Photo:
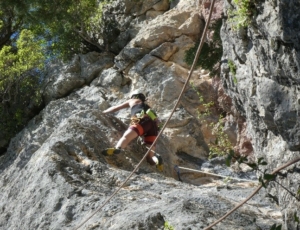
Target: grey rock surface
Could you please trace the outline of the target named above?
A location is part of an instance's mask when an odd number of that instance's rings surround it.
[[[100,154],[104,148],[113,146],[128,126],[129,110],[123,110],[111,115],[103,115],[101,111],[126,100],[134,89],[143,89],[151,106],[155,109],[164,123],[172,110],[190,69],[183,59],[184,53],[200,38],[209,6],[208,1],[181,0],[177,1],[136,1],[114,1],[104,13],[105,20],[118,22],[115,33],[109,35],[112,39],[108,46],[113,53],[91,53],[76,56],[70,64],[53,63],[50,67],[43,90],[43,96],[47,105],[44,110],[29,123],[27,127],[12,140],[6,154],[0,158],[0,229],[73,229],[86,219],[121,185],[143,156],[145,149],[136,142],[131,143],[124,154],[106,158]],[[178,229],[202,229],[226,213],[255,189],[257,178],[249,169],[229,168],[224,167],[224,159],[207,160],[209,142],[216,140],[208,126],[209,122],[217,120],[220,112],[229,113],[225,120],[225,128],[237,150],[246,154],[254,153],[257,158],[263,156],[268,162],[266,169],[270,170],[299,155],[299,119],[298,70],[298,38],[293,32],[299,30],[297,16],[286,18],[298,6],[296,1],[281,1],[276,4],[271,0],[259,4],[259,12],[255,19],[259,30],[251,28],[237,32],[230,29],[230,25],[225,21],[222,30],[224,60],[234,60],[237,66],[237,83],[234,82],[227,63],[223,60],[221,72],[222,82],[208,77],[208,72],[200,69],[193,71],[192,80],[196,90],[189,86],[164,133],[157,143],[157,150],[164,158],[165,168],[162,174],[145,162],[114,198],[90,219],[82,229],[163,229],[166,222]],[[293,213],[299,214],[299,202],[276,183],[271,183],[267,190],[263,190],[249,202],[213,229],[270,229],[272,225],[284,222],[284,229],[296,229]],[[279,181],[296,194],[299,189],[299,166],[297,165],[284,171]],[[226,183],[218,177],[181,170],[180,175],[182,182],[178,181],[178,175],[173,167],[177,165],[251,181]],[[198,91],[203,94],[205,101],[213,101],[219,105],[206,121],[198,119],[198,111],[204,108],[199,101]],[[220,7],[223,1],[217,1],[214,20],[221,17]],[[266,194],[278,197],[279,206],[269,199]],[[225,9],[231,6],[224,1]]]
[[[78,55],[73,58],[72,62],[66,65],[62,63],[50,63],[48,67],[47,75],[43,84],[43,97],[46,104],[53,100],[61,98],[66,96],[73,91],[91,83],[94,79],[100,75],[102,71],[108,68],[113,66],[113,60],[114,56],[109,53],[100,53],[92,52],[85,55]]]
[[[299,126],[300,122],[299,111],[300,107],[299,100],[299,66],[300,62],[299,55],[299,35],[299,15],[291,13],[299,10],[299,1],[266,1],[256,4],[256,14],[252,19],[251,25],[246,29],[234,30],[229,22],[225,22],[222,29],[223,52],[222,77],[225,91],[231,98],[239,113],[246,118],[248,133],[251,137],[256,158],[263,157],[269,163],[265,168],[270,172],[279,166],[300,155],[300,131]],[[297,194],[300,187],[293,182],[299,181],[299,163],[285,170],[278,180],[286,189],[275,183],[271,183],[269,192],[277,199],[285,216],[283,228],[288,229],[299,229],[299,224],[294,220],[294,216],[300,216],[300,203]],[[237,68],[235,81],[226,61],[232,60]],[[233,6],[229,1],[224,1],[225,13]]]

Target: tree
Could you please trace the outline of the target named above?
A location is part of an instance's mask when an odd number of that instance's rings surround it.
[[[98,44],[99,36],[95,36],[93,31],[97,29],[101,35],[101,28],[103,24],[101,20],[102,8],[108,1],[86,0],[77,0],[73,1],[65,0],[0,0],[0,121],[0,143],[3,142],[3,137],[8,140],[25,125],[27,121],[33,116],[32,111],[37,108],[41,108],[42,101],[39,87],[45,61],[55,58],[68,59],[75,53],[79,53],[95,50],[99,51],[103,50],[104,45]]]
[[[39,95],[39,81],[40,69],[44,64],[43,41],[34,39],[33,33],[29,30],[24,29],[21,32],[15,44],[11,46],[4,45],[0,51],[0,97],[1,101],[0,108],[0,119],[1,117],[0,129],[3,135],[7,138],[11,138],[27,120],[30,116],[31,110],[28,108],[39,107],[41,103],[41,98]]]

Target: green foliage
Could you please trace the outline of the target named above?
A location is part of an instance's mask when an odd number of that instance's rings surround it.
[[[275,170],[278,172],[270,174],[268,174],[266,169],[261,171],[260,166],[266,166],[267,164],[263,157],[258,158],[256,162],[249,162],[249,158],[240,156],[235,156],[234,152],[232,151],[231,150],[227,156],[226,163],[227,166],[230,166],[232,159],[235,159],[239,164],[244,163],[251,167],[252,169],[260,172],[261,176],[259,177],[259,181],[264,188],[267,188],[269,182],[272,181],[276,183],[286,190],[291,195],[298,200],[299,191],[299,189],[297,194],[295,194],[287,188],[275,180],[279,172],[279,170]],[[269,193],[268,192],[267,196],[275,201],[277,205],[279,205],[279,201],[278,197]],[[283,229],[281,224],[277,226],[276,224],[273,224],[270,229],[271,230],[279,230]],[[299,218],[297,215],[297,211],[295,211],[293,217],[295,223],[299,224],[300,222]],[[262,229],[256,224],[256,220],[254,217],[253,223],[256,225],[257,229]]]
[[[88,32],[91,33],[95,31],[101,31],[103,24],[102,18],[103,10],[104,6],[110,1],[103,1],[105,2],[100,2],[98,6],[95,11],[94,15],[91,16],[86,22],[86,27]]]
[[[164,230],[175,230],[175,228],[166,221],[164,224]]]
[[[236,72],[237,68],[235,64],[232,60],[228,60],[228,65],[231,73],[233,77],[233,81],[236,85],[237,83]]]
[[[216,64],[220,62],[222,55],[223,50],[222,45],[222,43],[220,35],[220,29],[222,25],[222,20],[220,19],[211,25],[211,30],[215,31],[214,32],[213,38],[211,43],[204,43],[196,65],[196,67],[202,66],[200,67],[207,70],[212,71],[211,75],[215,73],[214,68]],[[199,45],[198,41],[194,46],[185,52],[185,55],[184,60],[188,65],[192,65]]]
[[[20,0],[12,0],[10,1],[1,1],[0,4],[0,23],[1,27],[0,32],[0,50],[5,45],[10,45],[13,43],[12,39],[12,35],[18,33],[23,29],[30,29],[36,37],[43,37],[47,42],[48,54],[62,57],[66,59],[70,57],[73,53],[83,52],[87,44],[94,46],[94,49],[98,44],[97,41],[92,32],[96,28],[101,27],[102,7],[110,1],[106,0],[99,1],[95,0],[67,1],[29,0],[22,1]],[[100,33],[102,31],[96,30]]]
[[[54,2],[45,0],[43,1],[39,1],[36,11],[37,12],[34,16],[45,22],[45,26],[41,27],[38,25],[32,25],[37,32],[38,35],[46,37],[51,45],[48,47],[51,55],[59,56],[60,58],[67,59],[71,57],[75,53],[84,52],[85,43],[93,43],[94,38],[90,36],[91,27],[90,22],[98,15],[97,0],[69,1],[60,1],[58,5],[62,7],[55,8]],[[43,9],[48,9],[49,11],[45,17],[43,17],[45,10]]]
[[[230,183],[232,179],[231,177],[227,177],[223,179],[223,182],[226,184]]]
[[[73,54],[93,50],[100,50],[103,48],[97,42],[106,31],[100,28],[103,26],[102,17],[103,8],[109,1],[99,0],[64,1],[34,0],[12,0],[8,1],[0,1],[0,103],[0,136],[9,139],[22,128],[25,123],[33,116],[32,112],[41,106],[42,102],[40,92],[40,83],[43,73],[43,67],[45,62],[54,58],[69,59]],[[97,35],[93,34],[94,30]]]
[[[262,186],[266,188],[267,187],[267,183],[272,180],[275,180],[276,176],[276,175],[265,173],[267,172],[263,172],[263,173],[259,178],[259,182],[261,182]]]
[[[16,43],[16,47],[10,46],[4,46],[0,51],[0,96],[2,96],[2,99],[7,97],[10,92],[8,92],[7,87],[11,85],[15,82],[18,82],[23,79],[26,74],[33,69],[42,68],[44,63],[44,57],[42,45],[43,41],[41,40],[35,40],[32,31],[24,29],[22,30],[18,39]],[[29,83],[25,81],[27,85]]]
[[[0,116],[1,120],[0,129],[5,138],[11,138],[25,122],[25,117],[28,115],[26,109],[30,104],[39,106],[41,99],[39,91],[39,71],[43,68],[44,60],[43,40],[35,40],[33,34],[30,30],[24,29],[21,32],[14,46],[4,46],[0,51]]]
[[[213,107],[214,103],[215,102],[211,101],[207,103],[203,103],[202,105],[203,105],[205,109],[203,113],[200,114],[202,115],[199,115],[199,118],[201,118],[201,117],[210,115],[211,113],[210,109]]]
[[[198,109],[198,118],[201,119],[202,119],[211,114],[211,108],[214,104],[215,103],[211,101],[207,103],[204,103],[204,98],[200,91],[196,89],[196,88],[192,81],[190,84],[190,85],[195,92],[197,93],[199,100],[199,101],[204,108],[205,108],[204,112],[200,112]]]
[[[216,138],[214,143],[209,143],[208,145],[210,149],[209,155],[209,159],[210,158],[218,156],[223,156],[232,152],[234,154],[233,150],[232,149],[232,145],[227,134],[224,131],[223,117],[220,114],[218,122],[216,124],[212,123],[210,123],[210,127],[212,128],[212,132],[215,136]],[[214,102],[211,101],[207,103],[204,103],[204,98],[202,94],[196,88],[193,83],[191,81],[190,85],[193,90],[197,93],[199,100],[201,104],[205,108],[203,112],[198,111],[198,118],[201,119],[206,119],[204,118],[211,114],[211,109],[214,105]]]
[[[282,229],[282,225],[281,224],[277,226],[276,224],[275,224],[271,226],[270,230],[281,230]]]
[[[249,26],[251,22],[251,16],[253,16],[255,12],[255,1],[257,0],[233,0],[232,3],[234,4],[236,8],[235,10],[231,10],[228,12],[229,18],[229,22],[233,23],[232,24],[232,28],[235,29],[244,28]]]
[[[235,156],[235,154],[233,150],[230,150],[226,158],[226,165],[229,167],[233,159],[237,161],[240,165],[242,163],[246,164],[254,170],[258,171],[262,171],[258,168],[261,166],[263,166],[267,165],[267,163],[264,159],[263,157],[258,158],[257,161],[258,162],[249,162],[247,157],[239,156]],[[268,182],[276,179],[276,175],[266,173],[266,171],[265,170],[259,178],[259,182],[263,185],[262,186],[266,188]]]
[[[240,164],[244,163],[245,164],[246,164],[254,170],[259,170],[259,166],[266,166],[267,164],[263,157],[258,158],[257,161],[258,162],[249,162],[247,157],[241,156],[236,157],[233,151],[229,151],[229,153],[227,157],[228,159],[228,163],[230,163],[232,159],[233,159],[239,163]],[[230,164],[227,164],[227,166],[230,166]]]
[[[225,164],[229,167],[230,167],[232,160],[233,159],[235,154],[233,150],[232,149],[228,151],[230,152],[228,153],[226,159],[225,160]]]
[[[217,156],[224,156],[228,154],[233,154],[232,145],[227,134],[224,131],[223,117],[220,115],[219,119],[217,123],[218,124],[211,123],[210,127],[211,126],[213,130],[212,134],[213,133],[216,137],[215,142],[211,143],[208,144],[210,149],[209,157],[211,158]]]
[[[43,66],[44,61],[44,57],[43,50],[41,45],[43,41],[41,40],[35,40],[32,31],[25,29],[22,30],[18,39],[16,42],[16,47],[10,46],[4,46],[0,51],[0,73],[2,84],[8,78],[14,78],[21,75],[22,73],[27,71],[33,68],[39,68]]]
[[[300,222],[298,215],[297,217],[297,212],[294,212],[294,221],[299,224]]]

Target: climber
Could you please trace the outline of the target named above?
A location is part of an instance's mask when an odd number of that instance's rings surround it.
[[[155,139],[158,134],[158,119],[155,113],[145,102],[146,99],[144,94],[139,91],[134,91],[131,95],[130,99],[123,103],[109,108],[103,111],[104,114],[115,112],[122,109],[130,107],[131,109],[131,122],[129,128],[125,132],[114,148],[108,148],[102,151],[102,155],[110,155],[117,154],[123,151],[131,141],[139,136],[144,136],[144,142],[148,147],[151,146]],[[159,171],[163,171],[163,163],[162,158],[159,154],[155,153],[155,145],[149,152],[146,158],[147,162],[151,165],[155,165]]]

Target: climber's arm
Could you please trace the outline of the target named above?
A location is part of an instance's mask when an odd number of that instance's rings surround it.
[[[118,111],[119,110],[129,107],[129,101],[127,101],[123,103],[115,106],[113,106],[103,111],[104,114]]]

